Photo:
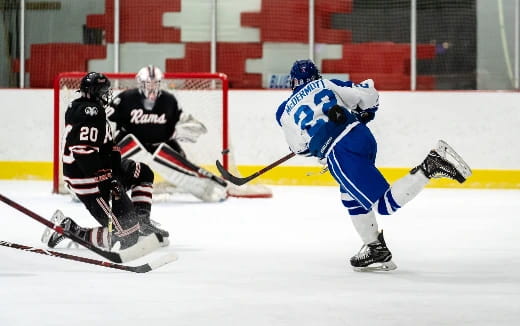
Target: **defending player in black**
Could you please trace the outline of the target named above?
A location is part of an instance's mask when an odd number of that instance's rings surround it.
[[[138,87],[126,90],[116,96],[107,110],[108,119],[116,123],[117,132],[115,141],[121,148],[122,157],[145,163],[181,192],[187,192],[206,202],[216,202],[225,200],[228,196],[226,187],[203,174],[199,173],[200,167],[188,160],[184,151],[178,141],[190,142],[195,143],[199,136],[207,132],[206,127],[189,113],[183,111],[176,97],[170,92],[161,90],[161,82],[163,75],[160,69],[152,65],[141,68],[136,76]]]
[[[108,78],[101,73],[91,72],[82,78],[79,91],[81,96],[70,103],[65,115],[65,143],[62,156],[64,180],[69,190],[75,194],[101,226],[94,228],[82,228],[69,217],[65,217],[59,210],[55,213],[52,220],[55,224],[73,232],[83,239],[101,248],[128,250],[150,251],[161,245],[167,245],[169,235],[167,231],[158,228],[151,222],[150,217],[152,199],[153,173],[149,167],[144,164],[121,158],[118,147],[114,144],[110,126],[106,118],[105,107],[111,99],[111,84]],[[46,228],[41,240],[52,248],[64,239],[63,235]],[[131,199],[127,194],[127,190],[131,190]]]

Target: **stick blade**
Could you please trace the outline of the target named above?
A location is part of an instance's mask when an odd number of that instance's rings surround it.
[[[254,178],[254,176],[244,178],[240,178],[233,175],[223,167],[223,166],[218,159],[216,163],[217,168],[221,174],[224,179],[229,181],[234,184],[239,186],[244,184]]]
[[[131,271],[137,273],[146,273],[168,264],[177,260],[178,260],[178,256],[174,253],[170,253],[163,256],[162,256],[158,259],[148,263],[138,266],[133,267],[132,266]]]
[[[144,237],[140,237],[139,241],[134,245],[126,249],[118,251],[113,251],[113,253],[118,253],[122,263],[125,263],[137,259],[146,255],[159,248],[160,248],[160,244],[157,238],[156,234],[151,234]]]
[[[218,170],[221,174],[224,179],[228,180],[228,176],[232,175],[223,167],[223,166],[219,160],[216,160],[216,166]]]

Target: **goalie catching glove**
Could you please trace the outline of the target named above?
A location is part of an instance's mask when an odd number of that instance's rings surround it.
[[[171,138],[178,140],[182,142],[188,142],[195,143],[201,135],[207,133],[207,129],[204,124],[197,120],[190,114],[182,112],[179,120],[176,125],[175,130]]]

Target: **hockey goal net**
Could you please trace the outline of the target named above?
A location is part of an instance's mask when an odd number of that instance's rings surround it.
[[[196,143],[180,143],[190,161],[218,175],[215,165],[215,160],[220,160],[227,169],[237,170],[235,164],[230,164],[229,155],[222,154],[229,148],[228,129],[228,80],[226,75],[221,73],[164,73],[164,77],[161,83],[161,90],[173,93],[184,111],[190,113],[207,127],[208,132],[200,137]],[[79,96],[78,91],[81,79],[87,73],[81,72],[69,72],[59,74],[54,81],[54,143],[53,166],[53,193],[67,193],[63,180],[61,159],[63,142],[64,118],[65,112],[70,102]],[[135,73],[104,73],[111,81],[114,96],[126,89],[136,87]],[[257,185],[248,187],[230,187],[230,195],[238,197],[271,197],[271,191],[265,186]],[[155,189],[169,189],[157,183]]]

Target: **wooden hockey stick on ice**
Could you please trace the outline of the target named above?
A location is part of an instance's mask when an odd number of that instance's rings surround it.
[[[117,252],[104,250],[96,246],[92,243],[85,240],[77,236],[77,235],[50,221],[23,206],[4,196],[0,193],[0,200],[44,225],[58,233],[61,234],[75,242],[103,257],[113,262],[117,263],[121,263],[137,258],[139,258],[134,255],[125,255]],[[164,257],[165,261],[169,260],[172,261],[169,257]]]
[[[0,194],[0,200],[44,225],[58,233],[63,235],[86,248],[111,261],[118,263],[122,263],[123,261],[122,257],[118,253],[114,252],[105,251],[95,246],[91,243],[84,240],[78,237],[74,234],[64,229],[59,225],[55,225],[50,221],[30,210],[23,206]]]
[[[28,246],[14,243],[0,240],[0,246],[2,246],[34,253],[61,258],[74,261],[115,269],[137,273],[146,273],[177,259],[177,257],[173,255],[167,260],[162,259],[154,262],[155,263],[148,263],[137,266],[130,266],[117,264],[105,261],[102,261],[85,257],[78,256],[49,250],[38,248]]]
[[[238,177],[233,175],[223,167],[219,160],[216,161],[216,165],[223,178],[227,180],[236,185],[242,185],[252,180],[266,172],[286,161],[295,156],[296,154],[291,152],[278,160],[272,163],[256,172],[249,176],[245,177]]]

